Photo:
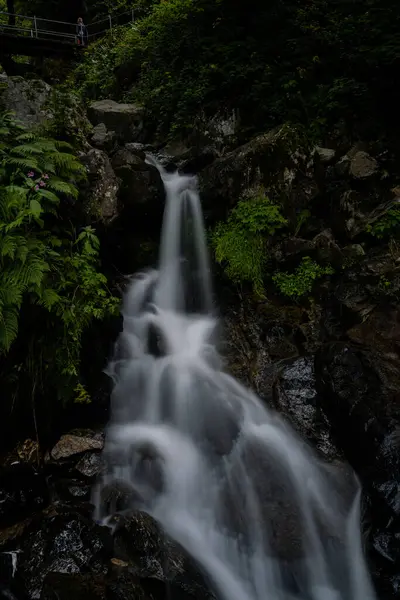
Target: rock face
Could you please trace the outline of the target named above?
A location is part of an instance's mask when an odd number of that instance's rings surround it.
[[[86,153],[82,153],[80,159],[86,167],[88,175],[88,186],[85,192],[84,204],[86,213],[94,219],[107,224],[114,220],[119,215],[119,195],[120,183],[113,170],[109,159],[106,153],[98,149],[92,148]]]
[[[52,90],[51,86],[39,79],[27,80],[21,77],[9,77],[2,75],[0,77],[0,105],[4,110],[13,111],[18,119],[29,128],[42,125],[47,121],[51,120],[53,116],[47,105],[50,98]]]
[[[261,186],[265,189],[266,193],[271,199],[278,200],[282,205],[286,217],[290,220],[295,220],[298,211],[306,207],[316,194],[318,190],[314,177],[312,151],[301,132],[290,126],[285,126],[259,136],[242,146],[218,159],[200,173],[200,187],[206,207],[232,207],[246,191]]]
[[[103,123],[107,130],[115,132],[120,139],[126,142],[142,141],[140,139],[143,128],[143,109],[137,105],[131,104],[120,104],[112,100],[100,100],[91,103],[88,109],[88,116],[92,124],[96,126]]]
[[[350,163],[350,174],[356,179],[365,179],[370,177],[377,173],[379,167],[377,161],[367,153],[363,151],[360,151],[355,154]]]
[[[109,152],[113,150],[116,142],[116,135],[114,131],[108,131],[104,123],[100,123],[93,128],[93,132],[91,138],[91,142],[93,146],[99,149],[103,149]]]
[[[104,438],[103,434],[85,435],[68,434],[61,437],[61,438],[51,451],[51,458],[54,460],[58,460],[66,458],[92,450],[102,450],[104,445]]]
[[[400,394],[400,371],[398,358],[387,358],[368,349],[355,348],[345,343],[332,343],[321,349],[316,358],[316,368],[319,374],[318,383],[322,401],[335,433],[347,457],[359,473],[370,496],[371,541],[369,550],[375,566],[375,575],[380,579],[380,589],[390,598],[398,595],[400,560],[399,546],[400,530]]]
[[[0,503],[0,598],[53,600],[76,598],[99,600],[163,600],[170,592],[174,598],[185,600],[212,600],[213,596],[200,573],[181,549],[169,539],[149,515],[134,510],[124,517],[116,516],[114,520],[114,535],[110,528],[97,525],[93,519],[93,506],[89,503],[92,486],[102,467],[100,451],[103,444],[102,434],[86,431],[73,431],[60,439],[41,467],[17,463],[1,470]]]
[[[120,195],[126,213],[128,213],[137,218],[157,215],[159,219],[164,209],[164,187],[159,173],[156,167],[145,162],[141,156],[141,151],[132,151],[125,147],[117,151],[112,160],[112,165],[116,174],[122,183]]]
[[[334,443],[329,422],[323,409],[318,395],[314,364],[314,358],[309,356],[303,356],[287,362],[278,375],[274,386],[273,405],[277,411],[285,415],[291,422],[302,438],[310,442],[321,454],[324,459],[329,461],[343,459],[343,455]]]

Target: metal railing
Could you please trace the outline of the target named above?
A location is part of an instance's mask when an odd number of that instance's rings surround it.
[[[78,40],[77,29],[77,23],[72,23],[16,14],[11,14],[6,12],[0,11],[0,34],[13,34],[20,37],[28,37],[46,40],[58,41],[61,43],[77,44]],[[136,20],[138,9],[133,9],[116,15],[111,15],[86,25],[88,33],[89,40],[94,40],[104,35],[118,26],[127,24]]]

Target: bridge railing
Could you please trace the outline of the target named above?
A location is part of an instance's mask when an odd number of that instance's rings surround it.
[[[129,23],[133,23],[140,15],[140,9],[132,9],[116,15],[109,15],[101,19],[94,21],[88,25],[89,40],[94,40],[103,35],[114,28],[118,26],[125,25]]]
[[[42,18],[12,14],[6,12],[0,11],[0,34],[2,33],[24,37],[38,38],[46,40],[58,41],[64,43],[77,43],[77,24],[60,21],[50,20]],[[116,15],[110,15],[86,25],[87,27],[89,40],[93,41],[118,26],[127,24],[135,21],[139,13],[138,9],[133,9]]]

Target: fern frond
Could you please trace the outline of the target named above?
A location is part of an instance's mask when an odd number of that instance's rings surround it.
[[[8,257],[12,259],[18,258],[17,252],[22,248],[26,247],[26,242],[23,236],[16,235],[12,235],[0,236],[0,261],[2,261]]]
[[[84,166],[78,161],[74,155],[68,153],[62,152],[58,152],[52,157],[57,167],[70,173],[86,173]]]
[[[67,151],[70,153],[71,153],[73,149],[71,145],[67,142],[63,141],[55,140],[55,145],[58,151]]]
[[[3,281],[0,281],[0,305],[7,307],[14,306],[19,309],[22,303],[23,292],[23,288],[16,282],[8,282],[7,285],[3,285]]]
[[[19,312],[17,308],[13,307],[2,307],[0,304],[0,353],[7,353],[9,350],[13,342],[16,338],[18,333],[18,320]]]
[[[50,312],[54,306],[56,304],[60,301],[60,297],[54,289],[50,288],[46,288],[41,291],[38,299],[36,303],[43,307]]]
[[[34,141],[36,138],[36,134],[30,131],[27,131],[20,135],[15,138],[15,141],[20,142],[27,142]]]
[[[8,165],[18,167],[16,168],[29,170],[30,169],[38,169],[38,163],[33,158],[19,157],[9,157],[6,161]]]
[[[33,154],[41,155],[43,153],[43,149],[34,144],[21,144],[11,149],[11,154],[24,157]]]
[[[78,196],[78,192],[77,188],[73,185],[58,178],[54,177],[49,179],[47,186],[50,190],[70,196],[76,199]]]

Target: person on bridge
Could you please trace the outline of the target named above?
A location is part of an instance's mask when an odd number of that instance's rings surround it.
[[[76,29],[77,39],[77,41],[78,45],[83,46],[87,45],[88,41],[88,31],[86,26],[83,22],[82,16],[78,18]]]

